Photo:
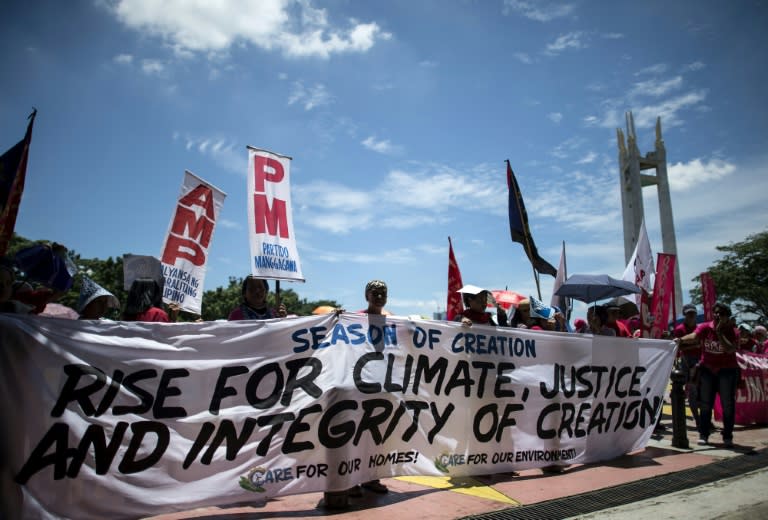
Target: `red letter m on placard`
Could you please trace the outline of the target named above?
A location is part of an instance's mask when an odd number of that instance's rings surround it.
[[[289,238],[286,208],[285,200],[275,199],[271,209],[265,194],[254,194],[254,207],[255,229],[256,233],[266,233],[272,236],[278,235],[282,238]]]
[[[178,204],[171,228],[172,235],[168,237],[162,257],[162,262],[173,266],[178,258],[185,258],[197,266],[205,265],[206,256],[203,248],[207,248],[210,242],[214,226],[213,216],[212,193],[209,187],[199,185],[182,199],[180,203],[204,208],[206,212],[196,219],[196,212]]]

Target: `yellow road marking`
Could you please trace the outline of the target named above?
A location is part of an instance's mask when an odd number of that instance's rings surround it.
[[[402,476],[395,479],[437,489],[446,489],[450,491],[513,505],[521,505],[519,502],[501,493],[492,487],[483,484],[475,479],[468,477],[442,477],[420,476]]]
[[[663,407],[663,414],[671,416],[672,414],[672,408],[671,404],[664,404]],[[686,417],[691,419],[692,421],[693,417],[690,411],[689,405],[685,407],[686,413]]]

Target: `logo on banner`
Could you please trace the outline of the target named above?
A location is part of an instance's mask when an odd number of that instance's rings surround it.
[[[267,490],[262,486],[266,483],[265,478],[267,474],[267,469],[262,467],[253,467],[245,476],[241,476],[239,483],[242,488],[248,491],[262,493]]]
[[[434,459],[434,464],[436,468],[442,473],[449,474],[450,471],[448,466],[451,462],[451,455],[444,452],[439,456]]]

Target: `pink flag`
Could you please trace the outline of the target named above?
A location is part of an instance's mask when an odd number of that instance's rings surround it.
[[[449,253],[448,276],[448,288],[446,312],[446,320],[453,321],[455,317],[461,314],[463,310],[463,305],[461,295],[457,292],[463,285],[460,271],[455,258],[450,237],[449,238]]]
[[[713,312],[714,305],[716,301],[716,291],[713,279],[708,271],[700,274],[701,281],[704,318],[705,321],[711,321],[714,319]]]
[[[659,253],[658,257],[651,311],[653,318],[651,329],[650,338],[660,339],[663,331],[667,330],[669,320],[671,303],[674,299],[674,271],[676,256],[669,254]]]

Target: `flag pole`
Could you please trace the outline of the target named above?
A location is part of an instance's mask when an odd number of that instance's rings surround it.
[[[564,298],[566,309],[564,309],[566,318],[569,322],[570,321],[572,310],[572,299],[568,297]],[[562,243],[563,265],[563,271],[564,269],[563,278],[564,282],[567,278],[567,256],[565,252],[565,242],[563,239]]]
[[[532,252],[529,240],[529,233],[523,232],[525,243],[524,245],[526,254],[531,264],[537,289],[537,294],[540,301],[542,299],[541,295],[539,277],[538,272],[537,272],[532,260]],[[513,176],[514,176],[509,159],[505,160],[507,165],[508,177],[508,188],[513,190]],[[518,203],[517,207],[520,220],[525,229],[527,222],[524,218],[522,212],[522,205]],[[518,196],[519,190],[519,186],[515,180],[514,182],[515,196],[518,200],[522,198]]]
[[[280,305],[280,281],[278,278],[276,281],[275,292],[276,308],[279,309]]]

